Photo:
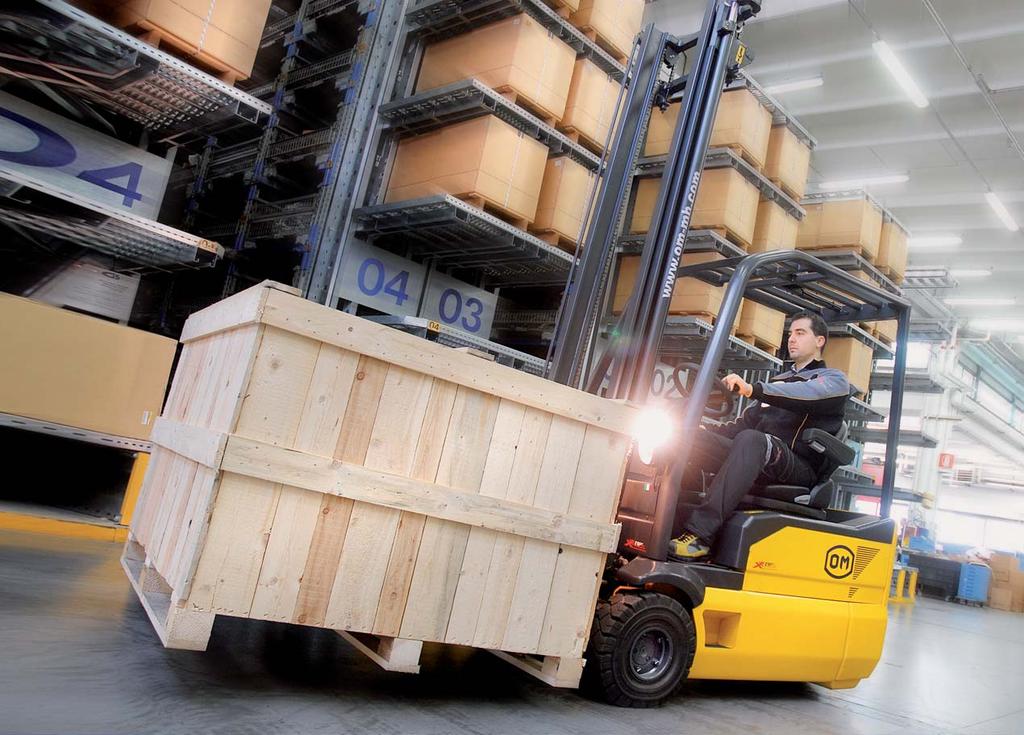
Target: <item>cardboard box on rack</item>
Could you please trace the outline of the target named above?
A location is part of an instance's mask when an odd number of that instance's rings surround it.
[[[759,190],[732,167],[704,170],[698,191],[690,224],[690,230],[709,229],[722,229],[730,231],[734,240],[740,240],[743,246],[750,243],[754,233],[759,197]],[[661,179],[640,179],[638,184],[630,231],[634,233],[641,233],[649,230],[655,206]]]
[[[711,285],[692,277],[677,278],[668,313],[676,315],[694,314],[717,315],[722,303],[723,289]],[[633,290],[640,263],[640,256],[624,256],[620,261],[613,299],[613,312],[617,314],[623,311]],[[717,253],[692,253],[683,255],[681,267],[720,260],[724,257]]]
[[[562,157],[548,159],[542,183],[536,217],[532,228],[537,231],[551,231],[578,244],[586,208],[595,179],[596,174],[567,156]]]
[[[834,337],[828,339],[824,351],[823,358],[828,367],[840,369],[845,373],[851,385],[860,393],[865,393],[869,390],[870,376],[872,371],[873,353],[870,347],[853,337]]]
[[[572,76],[565,108],[565,113],[561,120],[560,128],[573,129],[593,144],[603,148],[606,142],[609,130],[614,120],[620,87],[619,83],[589,59],[581,58],[576,61]]]
[[[745,298],[743,303],[738,326],[736,332],[743,337],[750,337],[772,346],[776,351],[783,342],[786,314]]]
[[[748,252],[752,253],[795,248],[799,221],[788,213],[782,206],[775,202],[768,200],[761,200],[758,206],[753,237]]]
[[[238,73],[243,80],[250,75],[261,40],[272,0],[131,0],[127,2],[114,0],[96,0],[91,6],[100,17],[119,27],[156,31],[164,35],[169,46],[188,55],[193,55],[200,61],[218,62]]]
[[[479,196],[510,215],[532,222],[536,215],[548,150],[544,144],[524,134],[495,116],[483,116],[400,141],[398,147],[385,201],[390,203],[442,193]]]
[[[417,91],[428,90],[468,78],[474,78],[493,89],[510,90],[520,97],[525,107],[532,108],[542,116],[561,119],[565,112],[576,56],[575,51],[527,14],[520,14],[426,46],[417,82]]]
[[[760,168],[765,162],[771,129],[771,115],[748,89],[727,91],[722,94],[709,143],[710,147],[727,147],[740,150],[756,168]],[[673,103],[665,111],[655,108],[652,112],[644,152],[646,156],[667,155],[678,119],[681,103]]]
[[[785,125],[778,125],[771,128],[763,173],[770,179],[780,185],[790,196],[799,201],[805,194],[809,169],[811,149],[802,141]]]
[[[881,229],[878,253],[875,263],[876,267],[884,271],[897,283],[902,283],[906,267],[908,255],[908,234],[899,224],[887,217],[883,221]]]
[[[618,57],[628,57],[635,38],[642,26],[645,6],[645,0],[580,0],[578,10],[570,15],[570,22],[580,28],[592,30],[597,35],[597,42]]]
[[[806,215],[798,229],[797,248],[804,250],[849,248],[859,250],[870,261],[874,261],[878,254],[882,224],[882,211],[867,198],[856,198],[804,205]]]

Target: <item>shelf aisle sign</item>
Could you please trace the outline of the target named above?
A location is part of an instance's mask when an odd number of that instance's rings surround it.
[[[105,135],[6,93],[0,91],[0,163],[31,178],[136,216],[157,220],[172,167],[171,161]]]
[[[339,297],[391,315],[423,317],[485,339],[489,338],[497,303],[496,295],[435,271],[429,272],[426,266],[357,240],[347,245],[337,278],[336,293]]]

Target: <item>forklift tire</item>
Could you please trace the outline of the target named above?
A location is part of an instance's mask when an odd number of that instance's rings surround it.
[[[584,675],[588,689],[612,705],[625,707],[644,708],[660,705],[676,691],[688,674],[695,653],[696,639],[694,624],[690,612],[674,599],[663,594],[639,592],[613,595],[609,601],[599,601],[587,654],[587,664]]]

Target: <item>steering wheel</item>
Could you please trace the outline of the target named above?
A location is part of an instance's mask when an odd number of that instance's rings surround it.
[[[714,383],[708,398],[708,402],[703,410],[704,415],[710,418],[720,418],[730,415],[735,411],[736,393],[727,390],[720,380]],[[675,387],[681,396],[688,398],[692,391],[692,383],[701,367],[693,363],[678,363],[672,373],[672,380]],[[688,374],[685,383],[681,375],[684,371]]]

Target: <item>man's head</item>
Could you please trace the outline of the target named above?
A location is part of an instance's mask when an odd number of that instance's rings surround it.
[[[788,340],[788,347],[790,359],[801,366],[812,360],[821,359],[821,353],[828,338],[828,326],[820,315],[809,311],[804,311],[796,314],[791,318],[790,332]]]

